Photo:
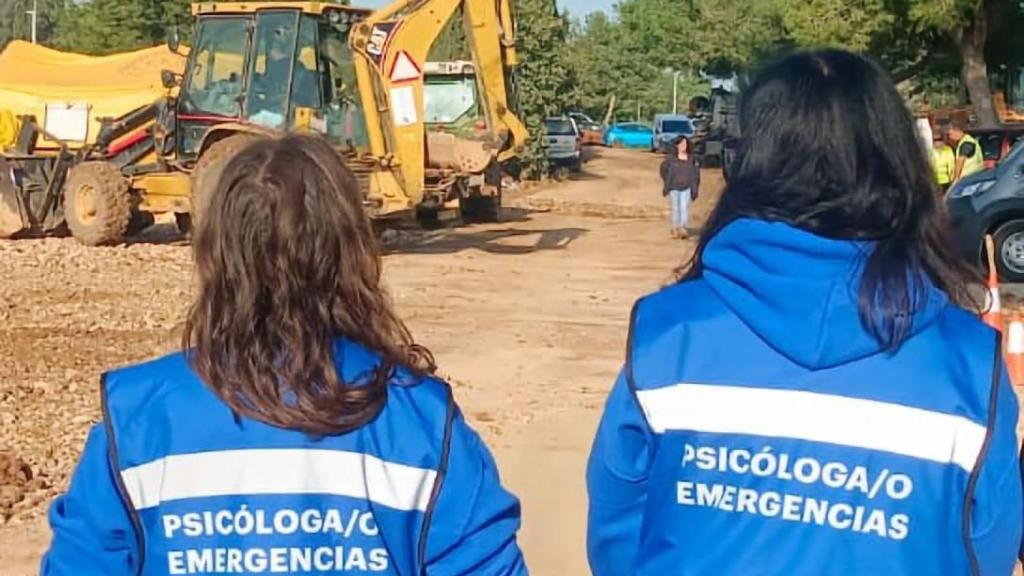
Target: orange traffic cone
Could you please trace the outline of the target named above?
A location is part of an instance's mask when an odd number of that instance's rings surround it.
[[[983,321],[994,329],[1001,331],[1003,326],[1001,311],[998,274],[996,267],[994,251],[994,242],[991,235],[986,235],[985,239],[985,243],[988,265],[987,296],[986,309],[983,315]]]
[[[1024,386],[1024,323],[1019,312],[1015,312],[1009,326],[1008,333],[1006,356],[1006,361],[1011,383],[1016,386]]]

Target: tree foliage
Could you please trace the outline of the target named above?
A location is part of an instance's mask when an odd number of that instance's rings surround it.
[[[189,19],[189,3],[185,0],[91,0],[85,3],[70,3],[59,24],[55,43],[61,48],[83,53],[102,54],[131,50],[156,44],[164,40],[169,28],[179,23],[186,24]]]
[[[593,112],[615,94],[625,107],[638,105],[650,113],[666,110],[666,94],[671,95],[670,75],[677,70],[725,75],[744,70],[777,53],[798,48],[838,47],[870,55],[882,63],[915,101],[949,103],[951,92],[968,93],[982,123],[993,121],[987,75],[989,61],[1019,66],[1024,57],[1024,3],[1011,0],[621,0],[611,16],[593,15],[575,23],[570,55],[579,73],[579,102]]]
[[[517,3],[518,43],[521,59],[516,82],[518,101],[525,123],[533,136],[524,159],[524,169],[528,177],[537,177],[542,175],[546,167],[545,156],[545,140],[542,136],[545,117],[562,114],[568,106],[574,103],[576,96],[576,73],[565,49],[569,36],[568,20],[558,13],[554,0],[521,0]]]
[[[72,0],[37,0],[39,12],[37,38],[41,43],[62,49],[87,54],[102,54],[131,50],[153,45],[163,41],[170,26],[181,24],[183,32],[187,32],[190,17],[188,0],[88,0],[83,2]],[[8,0],[0,4],[0,49],[13,39],[29,40],[30,36],[30,18],[26,13],[33,6],[33,0]]]
[[[8,0],[0,4],[0,49],[9,42],[16,39],[29,40],[31,36],[31,16],[27,13],[33,9],[33,0]],[[64,12],[64,0],[38,0],[36,4],[38,9],[37,32],[37,40],[44,43],[51,41]]]

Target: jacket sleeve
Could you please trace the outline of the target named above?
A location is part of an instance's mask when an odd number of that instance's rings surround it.
[[[116,488],[108,458],[108,438],[101,424],[91,430],[81,457],[67,492],[54,500],[49,512],[49,520],[53,536],[49,549],[42,559],[41,576],[105,576],[134,575],[137,556],[134,530],[128,514]]]
[[[460,413],[455,414],[452,428],[447,469],[443,478],[428,532],[425,559],[426,573],[432,576],[478,575],[483,576],[526,576],[528,572],[515,536],[520,526],[520,506],[517,498],[502,487],[494,460],[480,438],[467,424]]]
[[[970,537],[982,576],[1012,574],[1017,554],[1021,551],[1022,528],[1024,524],[1024,501],[1022,497],[1022,481],[1016,430],[1018,414],[1018,403],[1007,374],[1004,368],[999,386],[995,418],[988,449],[978,475],[971,514],[971,528]]]
[[[588,531],[587,543],[589,563],[594,576],[609,576],[632,573],[637,558],[641,528],[647,496],[648,476],[654,437],[624,376],[620,375],[608,399],[591,453],[587,471],[587,484],[589,500]]]

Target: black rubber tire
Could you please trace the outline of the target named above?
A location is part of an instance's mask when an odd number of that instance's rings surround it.
[[[501,221],[501,212],[502,196],[500,191],[494,196],[473,195],[460,199],[460,215],[462,220],[467,223],[495,223]]]
[[[187,235],[191,234],[193,227],[192,217],[191,214],[185,213],[175,213],[174,216],[176,226],[180,233]]]
[[[133,211],[126,232],[126,236],[132,237],[137,235],[152,226],[155,222],[155,218],[153,214],[147,212]]]
[[[1007,222],[999,226],[993,235],[994,243],[996,264],[1000,280],[1004,282],[1024,282],[1024,254],[1019,255],[1015,262],[1008,257],[1013,252],[1020,252],[1022,247],[1022,236],[1024,236],[1024,218]],[[984,246],[981,250],[983,267],[987,267],[985,263]]]
[[[64,187],[64,212],[68,227],[73,237],[85,246],[113,245],[121,242],[128,230],[132,214],[130,183],[116,166],[107,162],[85,162],[70,169]]]
[[[261,138],[255,134],[239,133],[227,137],[212,144],[202,153],[193,170],[191,178],[191,219],[193,228],[200,225],[205,208],[218,183],[223,172],[229,161],[247,146]]]
[[[440,210],[436,208],[421,208],[416,210],[416,220],[418,225],[425,230],[435,230],[440,229],[443,225],[440,219]]]

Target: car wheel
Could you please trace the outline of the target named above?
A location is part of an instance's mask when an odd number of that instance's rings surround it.
[[[995,252],[997,268],[1002,281],[1009,282],[1024,282],[1024,220],[1013,220],[1000,226],[994,234]]]

